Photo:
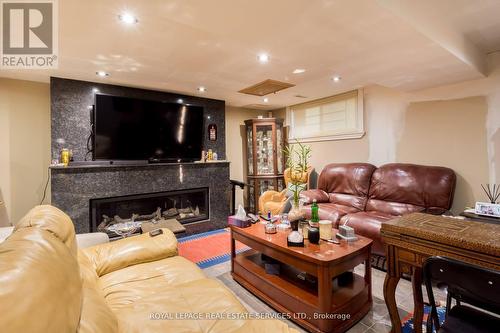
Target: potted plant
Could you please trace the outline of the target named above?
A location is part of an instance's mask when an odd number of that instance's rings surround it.
[[[300,193],[307,187],[308,175],[310,170],[309,159],[312,151],[310,146],[304,145],[297,140],[294,144],[289,145],[285,147],[284,151],[286,159],[286,165],[285,178],[287,181],[288,190],[292,192],[292,208],[289,213],[289,220],[292,222],[301,219],[303,216],[300,205]]]

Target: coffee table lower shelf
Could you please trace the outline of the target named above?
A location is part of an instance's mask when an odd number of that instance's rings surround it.
[[[356,323],[370,310],[372,302],[370,286],[363,277],[353,273],[353,281],[346,285],[339,286],[336,278],[333,282],[330,313],[320,313],[320,297],[318,297],[318,285],[297,278],[298,270],[289,265],[281,264],[281,271],[279,275],[267,274],[259,252],[252,249],[235,255],[233,259],[233,267],[232,276],[236,281],[279,312],[288,314],[289,318],[309,331],[314,332],[344,332]],[[332,328],[327,330],[321,330],[322,326]]]

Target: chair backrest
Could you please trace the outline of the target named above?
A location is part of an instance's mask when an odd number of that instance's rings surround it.
[[[367,163],[334,163],[325,166],[320,175],[318,182],[318,188],[328,193],[330,202],[337,204],[354,207],[359,210],[364,210],[369,189],[371,177],[376,168],[372,165]]]
[[[428,258],[423,265],[423,271],[426,287],[431,305],[435,308],[435,302],[432,290],[432,281],[446,285],[448,293],[455,299],[500,315],[500,271],[495,271],[446,257],[441,257],[437,256]]]
[[[381,166],[375,170],[372,176],[366,209],[368,211],[378,211],[393,215],[402,215],[415,212],[424,212],[434,214],[441,214],[450,209],[453,201],[453,196],[455,188],[456,176],[453,170],[445,167],[416,165],[414,164],[392,163]]]

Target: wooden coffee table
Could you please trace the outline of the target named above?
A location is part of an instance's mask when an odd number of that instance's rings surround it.
[[[340,246],[322,240],[318,246],[305,241],[305,247],[287,247],[287,231],[280,231],[276,234],[265,234],[263,224],[259,222],[247,228],[231,227],[231,269],[233,278],[243,286],[276,310],[311,332],[343,332],[355,324],[369,311],[372,303],[370,257],[372,240],[359,236],[357,241],[350,243],[342,240]],[[264,254],[281,262],[279,275],[267,274],[260,254]],[[339,286],[338,276],[353,269],[361,263],[365,263],[364,277],[354,274],[352,280]],[[243,243],[252,249],[236,254],[235,250],[235,240]],[[301,272],[307,272],[317,282],[305,281],[296,276]]]

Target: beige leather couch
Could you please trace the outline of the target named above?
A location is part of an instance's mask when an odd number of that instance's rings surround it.
[[[207,278],[195,264],[177,255],[177,242],[175,236],[167,229],[163,229],[163,234],[155,237],[146,234],[88,248],[77,250],[73,223],[65,213],[51,206],[38,206],[33,209],[16,225],[13,233],[0,246],[0,302],[2,309],[0,320],[0,331],[5,333],[56,332],[90,332],[94,333],[139,332],[292,332],[285,323],[277,320],[247,319],[248,313],[242,305],[224,285],[216,280]]]

